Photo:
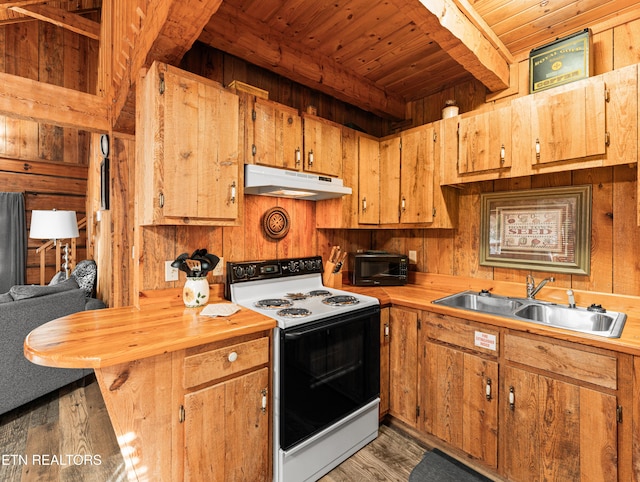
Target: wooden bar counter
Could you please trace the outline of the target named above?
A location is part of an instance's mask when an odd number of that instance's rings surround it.
[[[244,308],[229,317],[209,317],[200,315],[201,308],[185,308],[177,298],[168,302],[150,303],[139,308],[129,307],[80,312],[51,321],[32,331],[25,340],[24,353],[27,359],[39,365],[64,368],[93,368],[127,466],[129,481],[228,480],[269,480],[271,476],[269,441],[270,410],[269,403],[271,345],[274,320]],[[226,301],[211,299],[210,303]]]

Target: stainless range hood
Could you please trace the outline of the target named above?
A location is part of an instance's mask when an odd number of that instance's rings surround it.
[[[277,197],[284,197],[305,200],[323,200],[340,197],[352,193],[352,189],[344,186],[341,179],[318,175],[263,166],[245,164],[245,194],[263,195]]]

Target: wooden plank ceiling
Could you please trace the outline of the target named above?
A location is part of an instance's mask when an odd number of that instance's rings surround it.
[[[296,81],[383,116],[396,117],[401,113],[399,106],[476,77],[492,93],[506,88],[509,82],[508,65],[518,60],[526,59],[530,50],[562,36],[588,28],[597,29],[599,25],[610,26],[640,17],[638,2],[629,0],[592,1],[570,0],[362,0],[224,0],[205,28],[198,40]]]
[[[165,39],[137,42],[136,35],[145,29],[144,22],[136,28],[133,40],[128,37],[116,43],[130,45],[133,50],[125,55],[140,62],[113,61],[114,69],[146,66],[156,59],[176,64],[195,39],[300,83],[386,118],[399,119],[404,117],[407,103],[475,78],[493,93],[509,87],[509,65],[525,59],[531,49],[585,28],[591,28],[594,33],[640,18],[640,3],[635,0],[334,0],[225,0],[203,2],[190,0],[183,3],[203,21],[197,22],[181,13],[178,0],[157,0],[159,6],[146,10],[157,2],[134,2],[130,8],[127,2],[108,0],[112,17],[117,24],[118,9],[133,8],[144,18],[161,21],[148,32],[161,32]],[[0,24],[33,18],[54,23],[91,37],[97,32],[94,24],[80,21],[83,9],[100,8],[102,0],[44,1],[39,0],[0,0]],[[136,72],[109,72],[112,78],[136,78]],[[203,23],[205,27],[181,39],[181,31]],[[121,99],[132,95],[122,92],[118,83],[113,94]],[[169,13],[166,19],[159,14],[165,11]],[[124,89],[134,87],[123,82]],[[166,38],[173,32],[175,39]]]

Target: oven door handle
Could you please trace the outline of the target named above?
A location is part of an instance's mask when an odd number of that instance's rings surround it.
[[[296,340],[313,332],[324,331],[329,329],[333,329],[342,325],[346,325],[365,320],[372,315],[372,310],[355,315],[351,314],[352,315],[346,314],[334,320],[319,324],[315,324],[312,326],[308,326],[292,331],[285,330],[284,335],[284,340]],[[377,308],[374,312],[378,312]]]

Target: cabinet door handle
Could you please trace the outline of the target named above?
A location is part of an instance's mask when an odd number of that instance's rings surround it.
[[[261,404],[261,409],[262,413],[266,413],[267,405],[267,390],[266,388],[261,390],[261,397],[262,395]]]
[[[402,212],[405,212],[406,210],[406,200],[404,196],[403,196],[401,200],[401,208]]]
[[[313,150],[310,150],[308,156],[308,165],[309,167],[313,166],[314,159],[314,155]]]
[[[301,151],[299,147],[295,149],[295,165],[298,166],[300,165],[301,159]]]
[[[536,161],[540,161],[541,153],[541,147],[540,143],[539,138],[536,138],[535,145]]]
[[[500,154],[500,163],[502,166],[505,162],[506,150],[504,144],[501,145]]]
[[[365,213],[366,213],[367,209],[367,202],[366,197],[363,197],[362,200],[362,212]]]
[[[390,335],[390,328],[389,323],[385,323],[384,328],[384,337],[386,341],[389,341]]]
[[[233,351],[234,352],[229,353],[228,358],[227,356],[229,362],[231,363],[235,362],[238,358],[238,356],[237,352]]]
[[[515,409],[515,390],[513,386],[510,386],[509,389],[509,406],[510,410],[514,411]]]
[[[231,185],[230,196],[230,200],[231,204],[235,204],[236,200],[236,183],[234,180]]]
[[[486,382],[485,391],[485,395],[487,400],[490,401],[492,398],[492,392],[491,394],[492,388],[492,380],[489,378],[487,378]]]

